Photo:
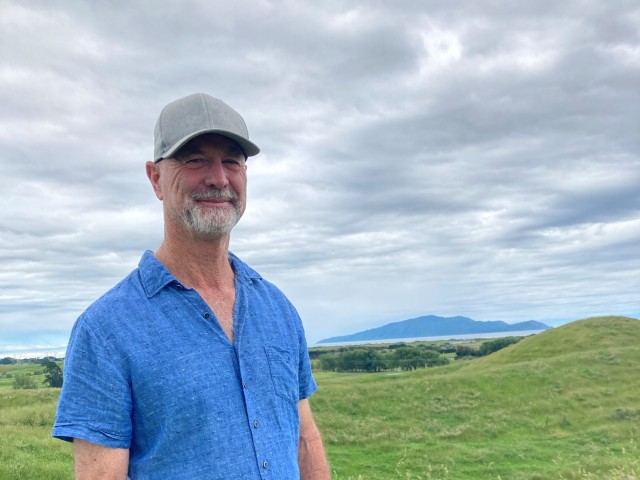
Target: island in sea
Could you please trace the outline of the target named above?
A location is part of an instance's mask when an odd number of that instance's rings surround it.
[[[382,340],[391,340],[421,337],[437,337],[451,335],[464,335],[509,332],[540,331],[552,328],[544,323],[532,320],[515,323],[507,323],[503,321],[477,321],[463,316],[443,317],[428,315],[391,323],[375,328],[348,335],[331,337],[319,341],[318,344],[327,343],[353,342]]]

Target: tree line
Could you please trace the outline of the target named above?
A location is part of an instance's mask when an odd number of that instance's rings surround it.
[[[325,371],[344,372],[378,372],[392,370],[414,370],[418,368],[427,368],[446,364],[451,361],[488,355],[519,341],[522,337],[505,337],[486,341],[476,346],[463,344],[455,345],[450,343],[444,345],[426,344],[412,345],[401,343],[386,345],[349,346],[343,347],[324,348],[309,352],[315,367]]]
[[[319,349],[310,349],[309,353],[315,367],[325,371],[344,372],[377,372],[393,370],[414,370],[418,368],[427,368],[446,364],[453,360],[458,360],[475,357],[485,356],[520,341],[522,337],[503,337],[482,342],[479,346],[475,344],[421,344],[413,345],[400,342],[387,345],[377,345],[337,347],[323,347]],[[44,374],[44,382],[48,387],[59,388],[63,385],[63,373],[59,364],[53,356],[37,360],[44,370],[30,374],[15,374],[13,385],[13,389],[36,389],[39,385],[34,376]],[[0,360],[0,364],[14,364],[19,362],[9,356]],[[28,363],[36,363],[34,359],[29,359]]]

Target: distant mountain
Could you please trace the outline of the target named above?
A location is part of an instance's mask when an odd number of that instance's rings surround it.
[[[476,334],[538,330],[544,330],[552,328],[545,324],[535,321],[527,321],[511,324],[501,321],[476,321],[469,318],[460,316],[452,317],[442,317],[430,315],[387,324],[379,327],[348,335],[332,337],[321,340],[317,343],[332,343],[358,341],[402,339],[420,337],[455,335],[464,334]]]

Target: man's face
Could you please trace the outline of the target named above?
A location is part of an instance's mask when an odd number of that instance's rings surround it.
[[[212,239],[223,237],[228,235],[244,213],[246,202],[246,167],[244,151],[234,142],[223,136],[212,134],[206,134],[195,138],[184,146],[171,158],[162,160],[147,167],[147,171],[158,197],[164,202],[165,220],[169,228],[186,229],[199,238]]]

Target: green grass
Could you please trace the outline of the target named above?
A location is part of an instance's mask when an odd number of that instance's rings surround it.
[[[5,480],[68,480],[72,478],[71,445],[51,438],[51,430],[54,420],[55,408],[60,390],[42,387],[36,390],[14,390],[10,387],[0,388],[0,479]]]
[[[335,479],[474,479],[638,479],[640,470],[640,402],[638,394],[640,390],[640,320],[608,317],[581,321],[533,336],[487,357],[436,368],[396,374],[337,374],[320,372],[315,376],[321,388],[312,398],[312,406],[324,437]]]
[[[610,317],[575,322],[525,339],[490,356],[440,367],[413,371],[358,374],[315,373],[320,388],[310,401],[322,432],[335,480],[378,479],[565,480],[590,479],[640,480],[640,320]],[[0,365],[0,479],[56,480],[72,478],[71,445],[49,438],[59,389],[41,388],[29,391],[13,390],[2,374],[29,373],[42,369],[37,365]]]

